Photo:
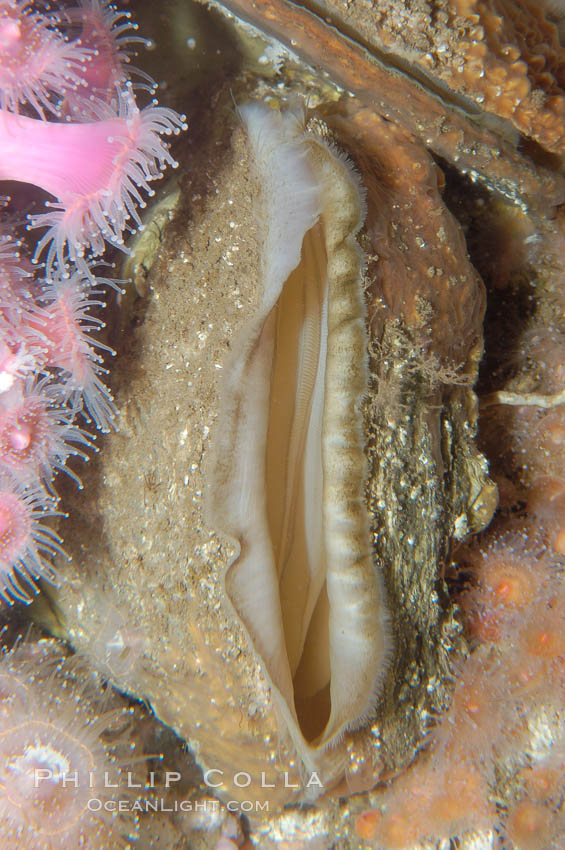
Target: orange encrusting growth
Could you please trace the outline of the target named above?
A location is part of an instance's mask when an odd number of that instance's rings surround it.
[[[554,812],[565,786],[565,743],[558,722],[547,757],[530,750],[529,719],[545,708],[564,720],[565,685],[563,661],[565,657],[565,588],[559,569],[559,561],[543,543],[534,544],[535,534],[508,533],[489,537],[479,546],[472,546],[464,557],[465,568],[472,570],[474,586],[463,594],[461,602],[468,616],[470,636],[477,643],[474,650],[458,671],[450,707],[431,733],[428,751],[410,771],[377,797],[378,820],[371,819],[373,846],[393,850],[426,840],[436,840],[458,835],[469,829],[492,828],[495,824],[522,850],[550,850],[561,826]],[[495,765],[510,757],[523,797],[509,800],[507,816],[498,815],[493,800]]]
[[[534,545],[525,534],[513,533],[492,539],[486,546],[470,550],[466,557],[467,564],[474,570],[475,585],[462,594],[460,602],[467,617],[468,628],[475,637],[488,642],[497,642],[512,635],[532,602],[544,596],[551,582],[553,572],[550,559],[542,544]]]
[[[400,850],[426,840],[435,840],[442,836],[458,835],[472,828],[488,828],[495,817],[495,809],[488,799],[488,787],[485,777],[471,759],[462,759],[463,753],[442,747],[425,758],[386,790],[378,799],[378,808],[374,810],[379,819],[372,820],[374,847]]]
[[[554,815],[547,807],[527,799],[523,799],[516,803],[509,811],[506,827],[508,837],[522,850],[542,850],[551,846],[554,820]]]
[[[373,846],[393,850],[424,841],[459,835],[466,830],[497,827],[519,850],[550,850],[563,824],[556,812],[565,789],[565,741],[562,730],[565,713],[565,594],[560,555],[550,549],[542,529],[520,528],[497,534],[489,533],[479,543],[470,545],[460,559],[470,582],[460,598],[474,650],[458,670],[449,709],[431,732],[428,751],[409,772],[376,797],[378,820],[371,820]],[[494,805],[495,766],[508,760],[512,765],[520,797],[510,795],[506,814],[498,813]],[[545,755],[533,750],[529,718],[535,718],[543,710],[556,719]],[[544,494],[551,500],[561,488],[547,487]],[[540,489],[538,501],[544,498]]]
[[[482,114],[493,115],[508,122],[507,132],[514,128],[525,136],[534,139],[546,149],[557,152],[561,151],[565,129],[565,61],[556,23],[542,6],[551,4],[546,0],[413,0],[381,0],[377,3],[345,3],[341,0],[326,0],[325,5],[370,44],[403,60],[450,90],[445,97],[447,103],[457,102],[458,95],[468,98],[477,107],[468,110],[480,123]]]

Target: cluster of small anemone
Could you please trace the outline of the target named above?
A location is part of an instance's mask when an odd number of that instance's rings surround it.
[[[0,656],[0,848],[26,848],[30,850],[98,850],[129,847],[138,834],[138,822],[135,801],[144,780],[143,758],[138,760],[135,743],[130,736],[131,711],[102,689],[100,681],[75,658],[65,657],[54,640],[41,640],[35,643],[22,643]]]
[[[97,274],[108,243],[124,251],[124,234],[141,225],[138,210],[166,165],[176,165],[163,138],[185,128],[184,117],[151,101],[142,109],[136,103],[139,90],[148,101],[155,91],[151,80],[128,66],[133,45],[143,42],[129,16],[105,0],[70,0],[55,6],[23,0],[0,0],[0,182],[9,180],[14,197],[0,197],[0,607],[32,600],[39,580],[57,582],[53,556],[65,556],[61,540],[48,519],[59,514],[55,477],[63,470],[81,486],[80,478],[67,464],[72,455],[85,459],[94,447],[94,428],[104,432],[113,428],[117,411],[105,382],[105,359],[113,352],[100,338],[105,292],[120,285]],[[80,661],[66,657],[54,640],[20,644],[0,656],[0,847],[45,850],[125,848],[138,836],[138,818],[129,805],[123,815],[115,803],[134,801],[122,773],[144,780],[145,759],[136,760],[129,707],[112,695]],[[27,216],[27,233],[18,231],[20,211],[30,194],[12,187],[25,183],[47,193],[46,212]],[[138,82],[129,81],[132,69]]]
[[[184,116],[155,104],[153,81],[135,70],[137,83],[131,84],[129,63],[132,46],[142,41],[128,15],[105,0],[81,0],[58,4],[56,8],[23,0],[6,0],[0,3],[0,182],[30,184],[48,193],[45,212],[28,215],[26,246],[17,237],[10,197],[2,198],[0,210],[0,601],[28,601],[35,595],[37,578],[55,580],[51,557],[62,553],[61,539],[43,520],[57,513],[58,498],[52,481],[73,454],[85,457],[93,438],[78,422],[79,417],[104,432],[112,429],[116,412],[105,378],[104,358],[113,353],[96,335],[105,325],[96,315],[104,305],[104,292],[118,283],[98,276],[95,262],[109,244],[124,251],[124,234],[142,226],[138,210],[152,192],[150,182],[162,176],[164,167],[176,165],[163,138],[186,128]],[[138,90],[150,103],[142,109],[137,104]]]

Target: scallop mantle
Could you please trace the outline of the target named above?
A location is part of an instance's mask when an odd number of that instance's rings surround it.
[[[348,161],[319,138],[304,131],[303,117],[254,104],[241,108],[261,195],[260,206],[262,293],[260,306],[239,334],[223,376],[209,500],[210,522],[225,536],[231,538],[235,553],[225,572],[225,595],[241,624],[271,686],[274,704],[304,766],[315,769],[320,756],[339,740],[345,730],[360,727],[373,710],[388,654],[387,618],[380,572],[373,559],[368,511],[363,497],[367,475],[361,405],[368,386],[367,332],[362,277],[362,253],[355,238],[364,218],[362,190]]]

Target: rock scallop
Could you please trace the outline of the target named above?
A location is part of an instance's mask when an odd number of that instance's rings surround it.
[[[387,768],[394,770],[413,759],[431,711],[441,706],[444,692],[436,681],[460,629],[450,610],[438,605],[438,572],[456,523],[470,529],[486,518],[476,509],[484,489],[484,464],[473,445],[474,398],[469,383],[476,368],[483,304],[479,282],[469,265],[460,231],[439,198],[435,166],[423,150],[386,123],[315,112],[270,109],[259,87],[255,105],[243,108],[227,132],[220,108],[201,118],[202,136],[194,136],[178,206],[147,281],[149,295],[138,310],[122,345],[113,389],[120,411],[119,430],[84,476],[84,502],[75,501],[74,535],[64,543],[74,558],[55,597],[63,633],[122,689],[148,702],[158,718],[182,736],[222,800],[255,800],[273,811],[289,803],[370,789]],[[351,152],[362,179],[336,145]],[[385,609],[381,569],[386,580],[389,614]]]

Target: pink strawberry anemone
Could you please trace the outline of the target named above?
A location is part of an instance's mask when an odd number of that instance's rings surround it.
[[[187,129],[184,116],[154,101],[140,107],[128,71],[134,70],[145,98],[157,88],[151,79],[129,65],[134,46],[149,43],[138,35],[129,15],[106,0],[64,0],[55,6],[23,0],[0,0],[0,183],[31,184],[49,195],[44,211],[28,215],[28,239],[32,261],[6,221],[10,199],[0,198],[0,600],[27,602],[35,595],[37,580],[57,581],[51,557],[64,554],[59,536],[42,522],[44,517],[58,514],[54,477],[63,469],[81,486],[80,477],[67,463],[73,455],[86,459],[85,450],[93,447],[92,436],[76,423],[78,415],[104,433],[114,428],[117,411],[105,381],[107,357],[115,353],[97,335],[106,327],[99,314],[104,307],[103,286],[119,287],[117,282],[99,277],[91,259],[102,255],[108,245],[127,252],[124,235],[142,227],[139,211],[154,192],[150,184],[176,163],[164,139]]]
[[[91,94],[106,101],[108,93],[112,93],[116,87],[124,87],[128,78],[124,67],[130,63],[132,45],[150,46],[152,42],[137,35],[138,25],[131,20],[131,13],[120,9],[101,0],[81,0],[79,7],[65,10],[65,18],[81,27],[80,39],[81,45],[89,51],[89,58],[81,74],[83,83]],[[128,71],[143,79],[151,91],[155,91],[155,82],[143,72],[130,66]],[[78,109],[84,110],[84,92]],[[74,100],[71,92],[70,101]]]
[[[55,554],[64,555],[59,536],[50,528],[40,523],[43,517],[55,514],[54,503],[40,487],[21,487],[13,477],[2,475],[0,479],[0,598],[9,604],[16,601],[29,602],[37,592],[34,582],[40,578],[55,582],[55,573],[49,560]]]
[[[23,0],[0,0],[0,108],[18,112],[21,105],[27,103],[42,117],[46,112],[58,115],[60,101],[70,91],[82,85],[82,75],[91,55],[79,42],[71,42],[53,26],[53,18],[32,9],[32,4]]]
[[[123,232],[131,218],[139,228],[142,224],[136,207],[146,207],[142,193],[153,194],[149,183],[160,177],[166,165],[177,165],[159,136],[170,135],[186,128],[182,117],[171,110],[151,105],[142,110],[137,108],[130,88],[119,93],[117,115],[102,120],[83,123],[52,123],[3,111],[0,115],[0,179],[11,179],[40,186],[58,200],[45,203],[50,210],[31,219],[31,227],[48,227],[47,231],[37,243],[36,259],[47,246],[47,265],[50,269],[56,261],[59,268],[64,268],[68,258],[73,262],[81,261],[87,249],[97,256],[104,251],[105,241],[118,246],[123,246]]]

